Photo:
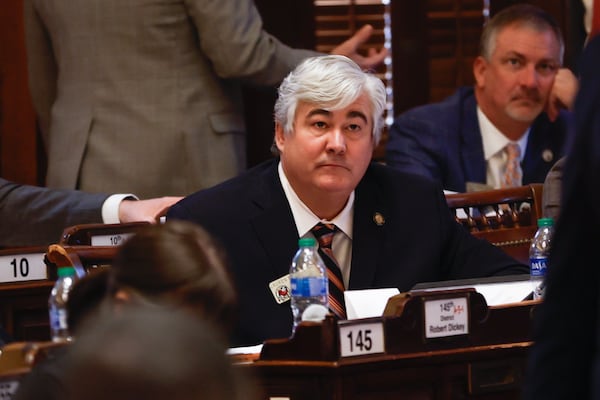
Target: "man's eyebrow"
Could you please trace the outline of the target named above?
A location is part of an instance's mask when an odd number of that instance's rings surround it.
[[[510,50],[504,55],[505,59],[507,57],[516,57],[522,59],[526,59],[525,55],[516,51],[512,50]]]
[[[311,117],[315,115],[322,115],[327,116],[331,115],[331,112],[324,109],[312,109],[307,115],[307,117]]]
[[[366,115],[362,112],[358,111],[350,111],[347,116],[350,118],[359,118],[363,119],[365,123],[368,123],[368,119]]]
[[[360,111],[349,111],[347,114],[347,118],[358,118],[362,119],[366,123],[368,123],[368,120],[367,115]],[[324,109],[312,109],[307,115],[307,117],[311,117],[316,115],[320,115],[328,117],[332,114],[332,112]]]
[[[527,60],[528,58],[523,54],[512,50],[507,53],[505,57],[516,57],[520,59]],[[542,60],[538,60],[538,63],[557,63],[557,60],[552,57],[548,57],[544,58],[540,59]]]

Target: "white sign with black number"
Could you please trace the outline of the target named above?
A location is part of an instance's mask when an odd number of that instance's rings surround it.
[[[341,357],[348,357],[370,354],[385,353],[385,346],[383,325],[380,321],[374,323],[363,323],[341,324],[339,326]]]
[[[133,233],[125,233],[109,235],[96,235],[91,237],[91,246],[118,246],[122,244],[126,239],[133,235]]]
[[[0,256],[0,283],[15,282],[37,280],[42,280],[47,279],[47,268],[44,262],[45,253],[31,253],[27,254],[17,254],[5,256]]]
[[[430,338],[445,337],[449,336],[464,335],[469,333],[468,315],[469,315],[467,297],[455,298],[425,301],[425,337]]]

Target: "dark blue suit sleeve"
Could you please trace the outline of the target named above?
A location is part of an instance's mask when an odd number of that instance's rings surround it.
[[[441,182],[443,177],[440,166],[442,159],[441,147],[443,141],[440,134],[440,130],[436,127],[437,123],[423,118],[423,114],[427,114],[426,107],[410,111],[397,117],[390,129],[389,138],[386,147],[386,163],[390,166],[401,171],[418,175]]]

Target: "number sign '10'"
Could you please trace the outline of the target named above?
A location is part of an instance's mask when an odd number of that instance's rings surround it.
[[[0,256],[0,282],[4,283],[9,282],[14,282],[47,279],[47,270],[43,260],[44,260],[44,253],[31,253],[29,254],[17,254],[4,256]]]

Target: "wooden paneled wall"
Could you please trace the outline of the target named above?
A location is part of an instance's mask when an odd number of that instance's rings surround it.
[[[39,170],[38,157],[38,141],[36,132],[35,115],[32,107],[27,84],[27,74],[22,11],[23,5],[23,0],[3,0],[0,9],[0,177],[24,183],[34,184],[41,183],[43,172]]]

